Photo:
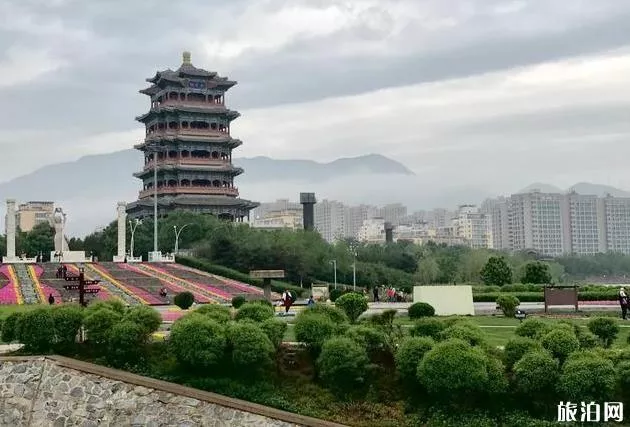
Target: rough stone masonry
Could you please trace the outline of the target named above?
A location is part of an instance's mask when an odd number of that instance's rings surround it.
[[[54,356],[50,357],[0,358],[0,426],[87,426],[236,426],[285,427],[302,425],[315,426],[333,426],[338,424],[312,419],[241,401],[90,364]],[[138,385],[144,381],[147,386]],[[189,397],[198,394],[200,398]],[[236,409],[240,404],[245,408]]]

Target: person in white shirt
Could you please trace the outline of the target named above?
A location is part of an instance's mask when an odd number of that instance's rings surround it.
[[[624,287],[620,288],[618,296],[619,296],[619,301],[621,308],[622,314],[622,318],[627,321],[627,313],[629,302],[629,300]]]

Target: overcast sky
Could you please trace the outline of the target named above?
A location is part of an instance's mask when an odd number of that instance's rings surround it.
[[[240,81],[226,98],[231,107],[243,113],[231,129],[244,143],[237,155],[328,160],[377,152],[400,161],[420,175],[432,178],[431,185],[474,185],[495,193],[515,191],[536,180],[565,187],[582,180],[630,188],[630,2],[623,0],[191,0],[0,0],[0,182],[49,163],[128,148],[139,142],[144,132],[134,118],[148,110],[148,98],[138,93],[157,69],[178,68],[183,50],[191,51],[194,64]]]

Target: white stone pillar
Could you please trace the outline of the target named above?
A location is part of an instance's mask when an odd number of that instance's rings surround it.
[[[126,202],[118,202],[117,208],[118,218],[118,250],[117,254],[119,259],[124,259],[126,252],[126,220],[127,216],[126,211]]]
[[[6,228],[6,239],[7,259],[11,260],[15,259],[16,255],[15,251],[16,235],[16,200],[12,199],[9,199],[6,201],[7,205]]]

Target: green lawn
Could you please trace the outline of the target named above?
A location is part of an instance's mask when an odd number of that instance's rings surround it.
[[[2,321],[11,314],[15,312],[21,312],[31,310],[35,308],[42,307],[42,304],[33,304],[31,305],[0,305],[0,322]]]

